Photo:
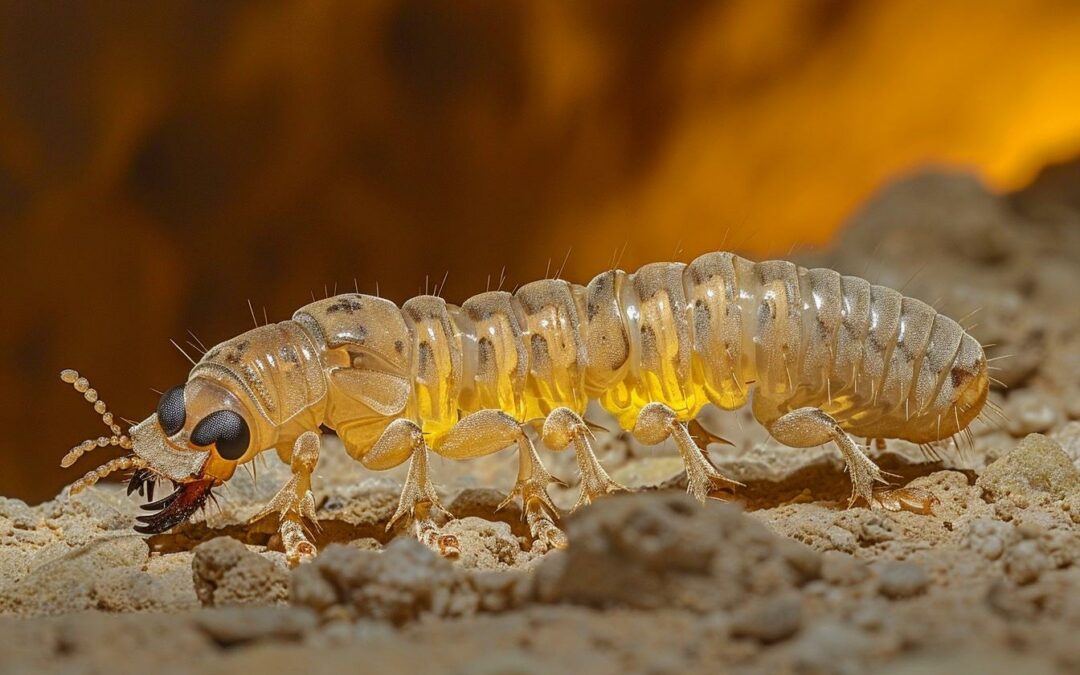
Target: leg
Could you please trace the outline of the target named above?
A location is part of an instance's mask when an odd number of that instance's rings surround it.
[[[564,485],[563,481],[552,476],[543,465],[530,439],[523,434],[519,442],[519,469],[515,485],[505,499],[498,505],[497,510],[505,507],[517,496],[521,496],[523,516],[530,527],[530,533],[534,540],[542,542],[548,547],[564,549],[569,545],[565,535],[554,523],[554,519],[559,513],[547,492],[546,486],[550,483],[558,483]]]
[[[534,539],[554,548],[566,548],[567,542],[565,535],[553,522],[558,512],[547,493],[547,484],[554,482],[561,482],[551,476],[541,462],[532,443],[522,430],[521,423],[502,411],[496,410],[482,410],[462,418],[433,450],[440,455],[452,459],[461,460],[488,455],[514,444],[518,445],[519,459],[519,470],[515,486],[499,508],[505,507],[516,495],[522,498],[523,515],[530,527],[530,532]]]
[[[544,444],[552,450],[561,451],[573,442],[581,481],[581,492],[573,510],[602,495],[627,489],[611,479],[595,455],[590,443],[591,431],[582,418],[570,408],[560,407],[550,413],[543,424],[542,435]]]
[[[293,446],[290,461],[292,476],[267,505],[252,520],[259,519],[271,513],[279,514],[279,531],[289,564],[293,566],[311,560],[316,554],[316,548],[306,535],[303,521],[307,519],[317,527],[314,498],[311,489],[310,477],[319,460],[320,438],[315,431],[307,431],[299,436]]]
[[[818,446],[831,441],[835,442],[843,455],[853,484],[853,490],[849,503],[850,507],[858,497],[862,497],[872,507],[875,503],[872,488],[875,481],[887,484],[882,470],[865,454],[832,417],[820,409],[809,407],[804,407],[787,413],[767,426],[769,432],[773,438],[785,445],[798,448]]]
[[[743,484],[725,477],[717,471],[691,437],[686,424],[679,421],[675,412],[663,403],[650,403],[642,409],[635,424],[633,434],[640,442],[651,445],[662,443],[669,437],[674,439],[685,464],[688,483],[687,491],[702,503],[714,491],[735,486],[743,487]]]
[[[387,531],[403,516],[407,514],[413,518],[417,538],[442,556],[453,557],[460,553],[457,538],[452,535],[441,535],[434,516],[438,512],[446,513],[439,501],[428,474],[428,449],[420,428],[411,420],[399,419],[389,424],[374,446],[362,456],[361,461],[365,467],[375,470],[385,470],[399,465],[409,458],[409,468],[396,511],[387,525]]]

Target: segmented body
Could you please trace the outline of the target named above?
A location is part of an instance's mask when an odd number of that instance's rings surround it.
[[[557,451],[573,446],[582,483],[578,505],[623,488],[607,474],[592,450],[592,428],[581,416],[595,399],[643,444],[673,439],[685,466],[688,492],[701,500],[742,484],[722,476],[700,447],[715,438],[694,420],[708,403],[730,411],[751,403],[754,416],[778,442],[795,448],[834,442],[844,457],[856,499],[887,509],[929,512],[936,499],[918,488],[875,492],[874,483],[887,483],[884,473],[848,435],[877,439],[900,438],[926,445],[965,430],[985,405],[989,381],[983,348],[954,321],[895,291],[825,269],[804,269],[784,261],[751,262],[729,253],[710,253],[687,263],[650,264],[632,273],[612,269],[581,287],[556,278],[532,282],[512,292],[485,292],[454,306],[431,294],[410,299],[400,308],[386,299],[358,294],[337,295],[302,307],[290,320],[258,327],[207,350],[184,383],[164,392],[156,412],[124,434],[86,380],[70,369],[61,375],[91,402],[112,435],[76,445],[60,463],[68,467],[96,446],[117,445],[133,452],[91,471],[70,486],[74,494],[115,470],[134,470],[128,489],[153,496],[154,482],[167,478],[178,485],[171,495],[144,505],[136,531],[155,535],[176,526],[205,504],[213,488],[230,479],[236,468],[273,447],[293,474],[260,515],[276,514],[288,561],[295,563],[316,555],[306,524],[317,517],[311,479],[319,458],[321,427],[334,428],[348,453],[369,469],[380,470],[411,462],[397,509],[388,527],[407,514],[414,520],[417,537],[445,556],[458,552],[456,537],[439,532],[439,499],[428,475],[428,450],[452,459],[477,457],[515,446],[520,460],[517,481],[507,500],[519,496],[532,536],[545,547],[568,545],[546,487],[552,480],[523,426],[533,423],[545,445]]]
[[[959,433],[978,415],[987,395],[986,360],[981,346],[956,323],[917,299],[828,269],[805,269],[784,261],[751,262],[731,253],[706,253],[689,264],[673,262],[649,264],[630,274],[617,269],[598,275],[584,287],[553,278],[526,284],[512,293],[496,291],[473,296],[457,307],[429,294],[408,300],[400,309],[388,300],[352,293],[316,301],[298,310],[290,321],[259,327],[209,350],[190,374],[242,385],[277,431],[284,450],[303,429],[334,428],[351,454],[360,459],[395,418],[414,420],[430,445],[437,453],[441,439],[460,419],[479,410],[498,409],[522,422],[540,418],[563,406],[581,414],[594,398],[629,431],[646,404],[664,402],[683,422],[693,419],[709,403],[730,411],[751,402],[755,419],[767,426],[790,410],[808,406],[823,410],[853,435],[928,443]]]

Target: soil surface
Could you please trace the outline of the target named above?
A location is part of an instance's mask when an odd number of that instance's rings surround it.
[[[130,530],[139,505],[111,483],[35,506],[0,497],[0,672],[328,672],[350,668],[384,672],[807,673],[1047,673],[1080,671],[1080,374],[1080,202],[1080,168],[1049,169],[1029,190],[1003,197],[990,194],[968,175],[937,173],[920,174],[885,189],[854,218],[833,251],[797,258],[898,288],[969,324],[995,360],[993,399],[1008,419],[974,426],[974,448],[943,445],[933,462],[912,445],[892,440],[876,459],[901,482],[930,491],[940,500],[930,515],[846,506],[850,486],[835,447],[794,450],[772,443],[746,412],[711,414],[704,423],[735,443],[711,448],[711,457],[724,473],[746,484],[732,503],[699,504],[683,494],[681,466],[673,446],[642,448],[624,434],[605,435],[599,457],[617,481],[640,489],[598,501],[565,518],[570,549],[551,552],[531,543],[516,508],[494,509],[512,483],[516,462],[512,451],[470,462],[432,461],[433,472],[463,552],[456,562],[438,557],[412,538],[407,528],[387,532],[403,470],[371,475],[328,441],[316,477],[319,558],[290,571],[269,518],[248,522],[288,476],[283,463],[259,462],[256,481],[241,471],[202,516],[170,533],[145,539]],[[546,463],[571,486],[552,490],[565,512],[576,500],[576,473],[570,453],[544,453]]]

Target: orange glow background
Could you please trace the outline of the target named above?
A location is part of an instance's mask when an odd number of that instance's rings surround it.
[[[622,267],[674,257],[684,260],[721,245],[761,257],[828,242],[847,215],[889,179],[930,162],[969,167],[1000,191],[1023,186],[1041,166],[1080,154],[1080,3],[1058,0],[861,2],[857,0],[572,2],[430,1],[234,3],[56,3],[0,0],[0,494],[39,502],[79,474],[56,467],[66,448],[102,430],[86,403],[56,376],[63,366],[80,369],[117,413],[142,420],[157,405],[155,393],[185,379],[187,364],[167,342],[192,330],[210,344],[249,328],[247,299],[282,320],[316,292],[354,286],[400,301],[450,270],[445,296],[458,302],[507,268],[509,288],[556,268],[572,246],[564,277],[585,282],[626,245]]]

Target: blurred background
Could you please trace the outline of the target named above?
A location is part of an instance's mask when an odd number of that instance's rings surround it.
[[[189,365],[168,342],[194,332],[209,345],[250,328],[248,302],[278,321],[325,289],[376,291],[398,302],[449,275],[443,296],[457,303],[506,271],[508,287],[543,276],[566,258],[564,277],[584,283],[622,251],[621,267],[694,256],[721,246],[761,258],[826,244],[849,215],[886,181],[930,163],[968,168],[998,191],[1023,187],[1042,166],[1080,154],[1080,2],[1057,0],[863,2],[859,0],[556,2],[390,0],[342,2],[0,2],[0,494],[37,503],[80,474],[57,465],[67,448],[103,430],[87,404],[56,376],[66,366],[86,374],[115,413],[140,420],[154,409],[160,391],[185,379]]]

